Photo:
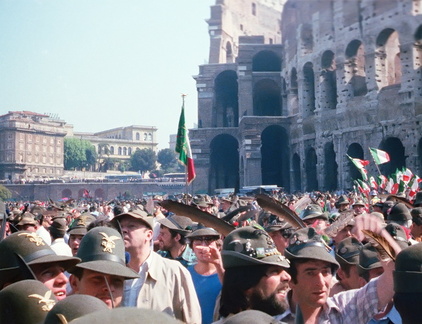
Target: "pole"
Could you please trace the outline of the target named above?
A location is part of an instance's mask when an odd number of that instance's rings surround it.
[[[189,166],[185,165],[185,204],[188,205],[188,195],[189,191],[188,176],[188,167]],[[186,94],[182,94],[182,107],[184,107]]]

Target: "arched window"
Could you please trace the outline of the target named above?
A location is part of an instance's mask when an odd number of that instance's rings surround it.
[[[140,139],[140,135],[138,131],[136,134],[136,140],[139,141]]]

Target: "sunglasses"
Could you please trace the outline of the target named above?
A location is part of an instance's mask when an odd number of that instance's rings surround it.
[[[192,242],[195,243],[206,243],[204,244],[209,245],[213,242],[217,240],[216,238],[208,236],[203,236],[205,237],[198,237],[192,238]]]

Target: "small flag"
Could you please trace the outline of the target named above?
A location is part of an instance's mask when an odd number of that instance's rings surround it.
[[[387,152],[377,149],[373,148],[369,148],[371,154],[374,160],[377,165],[389,162],[390,160],[389,154]]]
[[[362,160],[357,158],[353,158],[348,155],[347,155],[348,157],[358,169],[362,175],[363,180],[367,181],[368,179],[367,175],[367,171],[365,168],[369,163],[369,161],[367,160]]]
[[[373,176],[372,175],[369,179],[369,182],[371,186],[371,188],[378,189],[378,184]]]
[[[183,102],[178,128],[177,138],[175,150],[179,155],[179,159],[187,168],[187,183],[190,184],[194,180],[196,176],[194,164],[188,134],[185,123],[184,106],[184,100]]]

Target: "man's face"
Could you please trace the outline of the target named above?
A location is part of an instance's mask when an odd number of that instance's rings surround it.
[[[147,227],[143,222],[134,218],[130,216],[123,216],[120,220],[120,224],[121,228],[126,250],[130,251],[134,251],[137,249],[142,248],[146,245],[149,246],[153,235],[152,230]]]
[[[317,260],[311,260],[304,263],[297,263],[296,265],[297,273],[296,284],[292,281],[290,282],[290,286],[293,290],[294,296],[296,296],[299,305],[311,308],[319,308],[325,304],[329,294],[332,277],[331,266],[328,262]]]
[[[250,288],[247,292],[249,295],[251,306],[250,304],[251,309],[259,310],[273,316],[282,313],[288,309],[287,294],[289,287],[290,276],[282,267],[276,266],[270,266],[267,270],[266,275],[263,276],[256,286]]]
[[[309,227],[311,227],[315,229],[317,233],[320,233],[328,227],[328,223],[326,219],[322,218],[311,218],[313,219],[304,220],[304,223]]]
[[[109,308],[118,307],[122,302],[124,286],[124,279],[123,277],[100,273],[92,270],[84,269],[80,280],[76,276],[72,275],[70,280],[74,293],[79,294],[84,294],[96,297],[104,301]]]
[[[216,243],[217,239],[215,237],[211,236],[205,236],[201,237],[198,237],[192,238],[192,247],[198,261],[199,262],[209,263],[209,255],[211,254],[210,249],[211,247],[217,250],[218,250],[217,244]]]
[[[341,278],[340,283],[342,287],[346,290],[355,289],[357,289],[361,287],[359,277],[358,270],[356,265],[354,265],[349,268],[349,272],[347,273],[340,268],[339,270],[338,268],[338,276]]]
[[[72,234],[69,237],[68,244],[70,247],[72,251],[73,256],[76,256],[78,250],[80,245],[80,243],[84,235]]]
[[[349,204],[340,204],[338,210],[339,212],[344,211],[348,209],[349,209]]]
[[[283,236],[283,232],[280,230],[277,231],[269,232],[269,235],[273,240],[276,246],[278,251],[283,254],[286,247],[288,247],[289,243],[289,238],[286,234],[286,237]]]
[[[333,241],[337,244],[343,240],[344,239],[353,235],[351,235],[351,231],[353,227],[354,226],[348,225],[343,228],[343,229],[339,231],[335,237],[333,237]]]
[[[159,245],[160,250],[165,251],[169,251],[177,242],[177,235],[173,238],[170,231],[167,227],[161,225],[160,230],[158,237]]]
[[[353,209],[356,215],[360,215],[364,213],[365,211],[365,206],[357,205],[352,207],[354,208]]]
[[[59,265],[52,263],[48,263],[44,264],[36,264],[29,266],[35,275],[37,280],[40,281],[51,290],[58,300],[63,300],[66,296],[66,284],[68,283],[68,279],[64,273],[64,269]]]

